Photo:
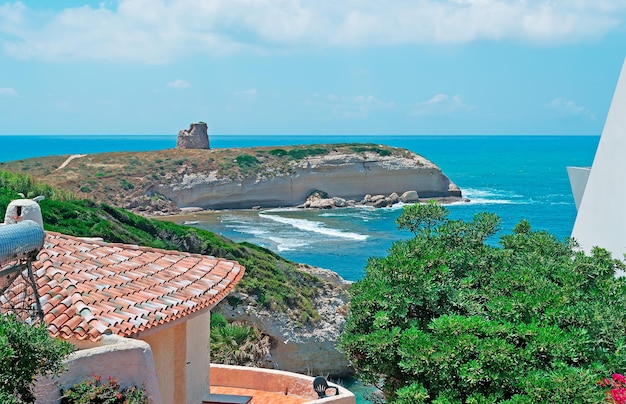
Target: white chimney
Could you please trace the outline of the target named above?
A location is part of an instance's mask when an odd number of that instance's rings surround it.
[[[29,199],[18,199],[10,202],[5,213],[4,224],[15,224],[25,220],[30,220],[38,224],[43,230],[43,221],[40,207],[37,201]]]

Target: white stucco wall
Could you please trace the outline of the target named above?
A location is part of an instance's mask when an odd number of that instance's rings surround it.
[[[610,251],[614,258],[622,259],[626,249],[626,209],[624,205],[626,198],[626,188],[625,184],[626,172],[626,104],[626,64],[625,62],[616,88],[591,170],[580,205],[572,234],[584,250],[588,252],[595,246],[603,247]]]
[[[589,176],[591,169],[590,167],[567,167],[567,170],[576,207],[577,211],[579,209]]]
[[[94,374],[100,375],[105,379],[110,376],[118,380],[120,386],[124,387],[144,385],[153,404],[162,404],[154,366],[153,356],[150,346],[142,341],[114,336],[104,336],[101,345],[86,349],[82,349],[73,353],[66,362],[67,370],[56,378],[40,378],[36,384],[36,390],[37,404],[58,404],[60,397],[60,388],[68,388],[81,381],[90,378]]]

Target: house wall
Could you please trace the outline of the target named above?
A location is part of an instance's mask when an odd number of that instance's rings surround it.
[[[157,378],[161,397],[163,404],[177,404],[187,402],[186,397],[186,367],[187,351],[186,322],[180,322],[178,324],[165,328],[160,331],[153,333],[141,338],[151,346],[153,353]]]
[[[100,345],[74,352],[66,361],[67,371],[61,374],[56,378],[39,378],[36,383],[35,391],[37,404],[58,404],[60,397],[60,388],[68,388],[81,381],[89,378],[94,374],[101,375],[104,380],[109,376],[115,378],[122,387],[139,386],[144,385],[153,404],[161,404],[161,398],[155,370],[152,351],[149,345],[145,342],[137,340],[124,338],[113,335],[104,337]]]
[[[182,403],[197,404],[202,402],[202,398],[208,390],[210,359],[210,310],[204,312],[184,319],[169,326],[161,326],[157,330],[138,339],[123,338],[115,335],[104,336],[101,342],[69,341],[75,343],[79,350],[72,354],[67,362],[68,370],[55,379],[45,378],[38,380],[36,387],[37,404],[58,404],[60,397],[60,387],[67,388],[98,373],[105,379],[110,376],[118,380],[122,387],[144,385],[153,404],[178,404]]]
[[[569,178],[573,196],[575,201],[576,209],[579,209],[580,205],[587,183],[591,169],[590,167],[567,167],[567,170]]]
[[[192,318],[186,322],[186,332],[187,348],[186,363],[187,375],[186,379],[187,385],[187,404],[197,404],[202,402],[202,398],[208,391],[210,360],[210,311],[206,311],[206,313]]]

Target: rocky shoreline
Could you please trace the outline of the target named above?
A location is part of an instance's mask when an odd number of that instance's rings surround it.
[[[215,309],[231,321],[243,322],[254,326],[270,338],[271,344],[269,363],[273,368],[311,375],[331,375],[335,377],[348,377],[354,375],[354,371],[345,355],[337,350],[337,342],[345,324],[350,300],[348,290],[351,283],[332,271],[300,264],[299,270],[312,274],[323,281],[323,286],[314,302],[321,319],[313,323],[299,324],[290,313],[273,311],[261,306],[254,297],[239,293],[230,294],[235,299],[225,299]],[[235,306],[230,304],[236,302]]]

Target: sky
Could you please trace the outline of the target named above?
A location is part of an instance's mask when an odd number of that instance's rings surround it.
[[[76,0],[0,1],[0,135],[71,134],[174,134],[196,121],[208,122],[209,133],[263,135],[406,135],[600,135],[626,53],[626,0],[135,0],[80,1]]]

